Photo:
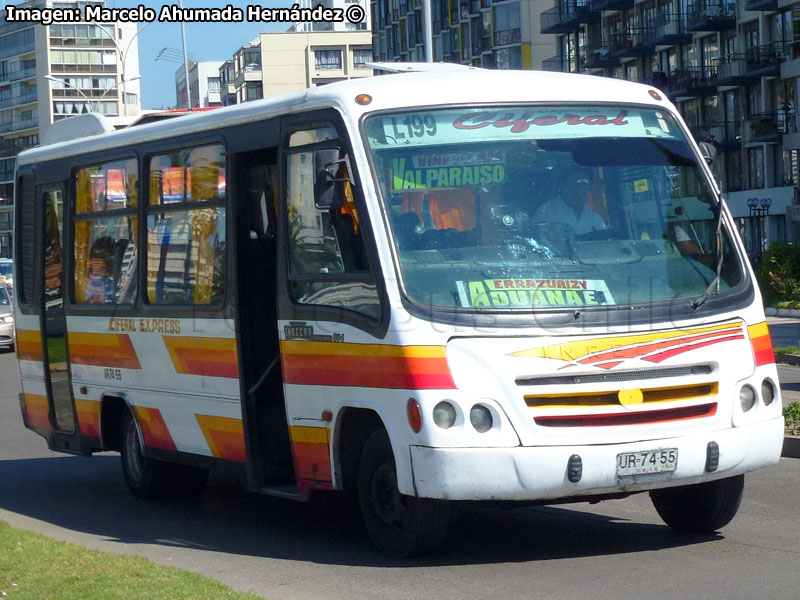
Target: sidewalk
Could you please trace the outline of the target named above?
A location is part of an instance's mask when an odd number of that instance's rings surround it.
[[[800,458],[800,437],[785,436],[782,453],[782,457],[796,458]],[[784,407],[792,402],[796,402],[800,403],[800,391],[785,389],[782,386],[781,393]],[[786,355],[780,358],[776,357],[777,362],[781,364],[787,364],[793,366],[800,366],[800,355]]]

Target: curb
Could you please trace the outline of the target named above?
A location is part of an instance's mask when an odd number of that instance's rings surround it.
[[[785,436],[784,439],[781,456],[789,458],[800,458],[800,437],[792,436]]]
[[[788,309],[780,308],[766,307],[765,310],[765,316],[788,317],[800,317],[800,309]]]
[[[779,356],[775,356],[776,363],[784,364],[788,364],[792,366],[800,366],[800,354],[786,354]]]

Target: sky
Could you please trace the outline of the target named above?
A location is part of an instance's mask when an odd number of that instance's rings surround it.
[[[150,24],[140,22],[138,35],[142,101],[142,109],[176,107],[175,72],[182,67],[182,62],[164,60],[164,56],[182,56],[181,26],[179,22],[161,22],[155,21]],[[230,59],[240,47],[256,39],[261,32],[286,30],[291,23],[243,22],[233,23],[207,23],[189,22],[184,24],[187,51],[191,59],[198,61],[221,61]],[[240,8],[246,14],[246,5],[256,5],[268,8],[285,8],[293,6],[294,0],[219,0],[215,2],[204,0],[182,0],[183,8],[222,8],[229,4],[234,8]],[[153,2],[146,0],[107,0],[106,6],[110,8],[130,8],[140,5],[155,9],[157,15],[164,5],[179,5],[178,0],[171,2]],[[165,48],[169,49],[157,61],[160,52]]]

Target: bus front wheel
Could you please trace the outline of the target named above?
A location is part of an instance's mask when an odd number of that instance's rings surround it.
[[[450,505],[445,501],[412,497],[401,494],[398,488],[395,461],[388,435],[384,429],[379,429],[370,436],[362,450],[358,473],[358,493],[361,512],[368,534],[376,548],[385,553],[395,556],[411,556],[435,549],[444,541],[450,518]]]
[[[733,477],[694,485],[654,490],[649,493],[656,510],[665,523],[676,531],[683,533],[711,533],[727,525],[736,515],[742,498],[744,485],[744,474]]]
[[[145,457],[143,453],[137,426],[134,417],[130,412],[126,412],[121,427],[121,440],[120,449],[123,474],[127,487],[134,496],[140,499],[156,499],[168,497],[192,497],[200,494],[205,486],[208,476],[208,470],[188,466],[169,463]]]

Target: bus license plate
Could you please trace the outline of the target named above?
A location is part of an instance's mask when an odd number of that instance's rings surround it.
[[[676,470],[678,458],[678,448],[663,448],[654,450],[621,453],[617,455],[617,465],[616,472],[617,476],[625,476],[654,473],[669,472]]]

